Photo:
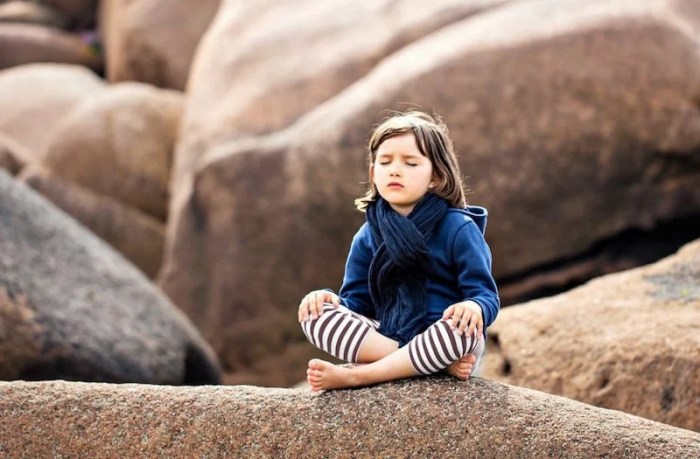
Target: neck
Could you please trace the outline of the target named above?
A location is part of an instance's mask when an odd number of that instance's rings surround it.
[[[415,206],[416,205],[404,206],[397,206],[393,204],[390,204],[393,210],[399,214],[405,217],[406,217],[411,213]]]

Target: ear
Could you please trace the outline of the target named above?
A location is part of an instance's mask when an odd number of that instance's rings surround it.
[[[370,164],[369,169],[369,174],[370,180],[373,184],[374,180],[374,164]]]

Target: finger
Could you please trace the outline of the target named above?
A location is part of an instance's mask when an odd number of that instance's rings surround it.
[[[456,309],[456,307],[451,320],[451,328],[454,330],[458,325],[464,313],[465,312],[461,309]]]
[[[338,295],[333,294],[332,297],[332,303],[336,308],[340,306],[340,300]]]
[[[309,293],[309,311],[311,314],[311,318],[313,319],[317,318],[319,314],[318,305],[318,294],[316,293]]]
[[[315,308],[315,296],[313,293],[309,293],[306,298],[307,300],[307,305],[309,317],[312,319],[314,318]]]
[[[304,318],[303,317],[302,307],[303,309],[303,303],[300,303],[299,307],[298,308],[298,320],[299,322],[303,322]]]
[[[449,306],[444,312],[441,320],[446,320],[450,318],[454,311],[454,306]]]
[[[325,301],[326,296],[325,293],[321,293],[316,295],[315,302],[315,307],[317,316],[319,317],[321,316],[323,312],[323,308]]]
[[[309,320],[315,318],[314,315],[315,310],[313,304],[313,294],[308,294],[305,299],[306,303],[306,310],[307,320]]]
[[[304,297],[301,302],[299,308],[299,313],[300,321],[306,321],[308,318],[308,301],[306,297]]]
[[[482,338],[483,334],[483,320],[481,319],[477,321],[476,330],[476,334],[477,340]]]
[[[465,308],[460,308],[456,310],[457,319],[455,322],[455,327],[457,328],[458,332],[463,332],[464,328],[464,325],[468,319],[469,315],[469,311]]]
[[[475,314],[472,314],[468,321],[468,325],[467,336],[471,336],[475,329],[477,325],[477,318]]]
[[[461,318],[458,330],[458,334],[462,335],[464,334],[466,329],[469,327],[471,320],[473,316],[471,315],[470,311],[466,310],[465,309],[464,313]]]

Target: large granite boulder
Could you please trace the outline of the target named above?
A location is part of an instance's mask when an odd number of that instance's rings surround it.
[[[208,346],[189,322],[144,275],[99,239],[26,186],[0,170],[0,379],[10,380],[21,379],[29,380],[58,379],[111,382],[136,382],[158,384],[187,384],[217,383],[220,377],[217,359]]]
[[[396,50],[450,23],[504,3],[508,0],[452,0],[436,2],[417,0],[370,0],[354,1],[351,8],[342,0],[325,1],[305,0],[292,2],[257,0],[251,2],[225,1],[204,38],[192,66],[182,133],[177,152],[174,191],[178,191],[181,178],[192,175],[197,161],[208,149],[224,140],[271,132],[287,126],[318,105],[336,94],[366,74],[382,59]]]
[[[65,15],[69,20],[69,27],[76,29],[88,29],[95,26],[99,0],[42,0],[41,2],[51,7]]]
[[[164,223],[132,207],[63,179],[45,170],[35,167],[26,167],[18,178],[40,193],[58,207],[81,223],[102,239],[113,247],[151,278],[155,277],[161,265],[164,241]]]
[[[370,388],[332,392],[315,395],[308,390],[255,388],[250,386],[186,388],[58,382],[24,383],[0,383],[0,447],[8,456],[45,457],[152,457],[453,457],[476,458],[504,457],[631,458],[691,458],[700,456],[700,434],[619,412],[592,407],[566,398],[477,378],[464,383],[452,379],[431,377],[397,382]]]
[[[174,146],[182,109],[182,93],[176,91],[159,89],[142,83],[122,83],[109,86],[105,91],[82,104],[65,117],[57,126],[43,156],[43,164],[56,174],[85,187],[134,207],[164,222],[168,205],[168,187]]]
[[[0,22],[21,23],[38,24],[60,28],[65,28],[68,24],[67,19],[57,11],[47,5],[40,3],[27,1],[13,0],[0,3]]]
[[[102,0],[100,8],[100,27],[105,48],[107,79],[112,82],[129,80],[145,82],[161,87],[183,90],[187,83],[191,61],[201,37],[207,29],[219,6],[220,0],[208,0],[195,2],[184,0],[171,0],[164,2],[157,0]]]
[[[10,67],[39,62],[49,62],[84,66],[94,70],[100,70],[102,66],[102,59],[90,43],[85,41],[78,35],[69,33],[57,28],[37,24],[13,23],[6,23],[0,22],[0,48],[2,52],[0,56],[0,69],[5,69]]]
[[[700,167],[696,159],[700,144],[700,113],[695,102],[700,95],[698,42],[680,2],[619,1],[613,9],[607,1],[584,2],[554,0],[511,4],[452,25],[405,48],[385,60],[374,71],[285,130],[266,137],[245,139],[213,148],[202,160],[194,178],[184,183],[182,202],[176,202],[166,237],[166,257],[160,280],[166,292],[191,318],[217,350],[229,372],[254,371],[252,382],[260,383],[269,369],[257,365],[266,355],[302,366],[310,352],[289,354],[290,343],[304,343],[294,313],[299,300],[308,289],[339,286],[350,240],[364,217],[353,209],[352,200],[363,193],[367,171],[365,145],[371,127],[387,109],[402,108],[405,100],[444,114],[472,191],[471,202],[488,206],[491,216],[486,235],[494,255],[494,274],[500,279],[521,276],[543,264],[566,267],[598,241],[632,228],[651,227],[661,221],[700,213]]]
[[[700,284],[700,239],[686,246],[675,255],[649,266],[600,278],[567,293],[505,309],[489,332],[488,352],[482,375],[514,384],[562,395],[595,405],[623,411],[700,432]]]
[[[40,157],[57,124],[74,108],[82,102],[98,94],[105,88],[105,84],[93,73],[83,67],[59,64],[31,64],[0,71],[0,108],[0,131],[24,147],[36,160]]]
[[[20,145],[5,135],[0,133],[0,168],[5,170],[12,175],[17,174],[27,163],[31,161],[31,155]]]

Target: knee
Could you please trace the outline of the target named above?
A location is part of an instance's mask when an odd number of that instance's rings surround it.
[[[470,336],[467,332],[461,333],[458,328],[453,328],[449,321],[439,320],[430,327],[433,340],[449,357],[451,361],[455,361],[469,354],[475,349],[478,339],[475,329]]]
[[[324,305],[320,315],[316,317],[309,316],[307,320],[301,322],[300,324],[303,330],[307,336],[312,342],[314,341],[311,336],[311,332],[316,328],[319,323],[322,323],[330,319],[334,315],[343,313],[340,308],[336,307],[329,303],[324,303]]]

